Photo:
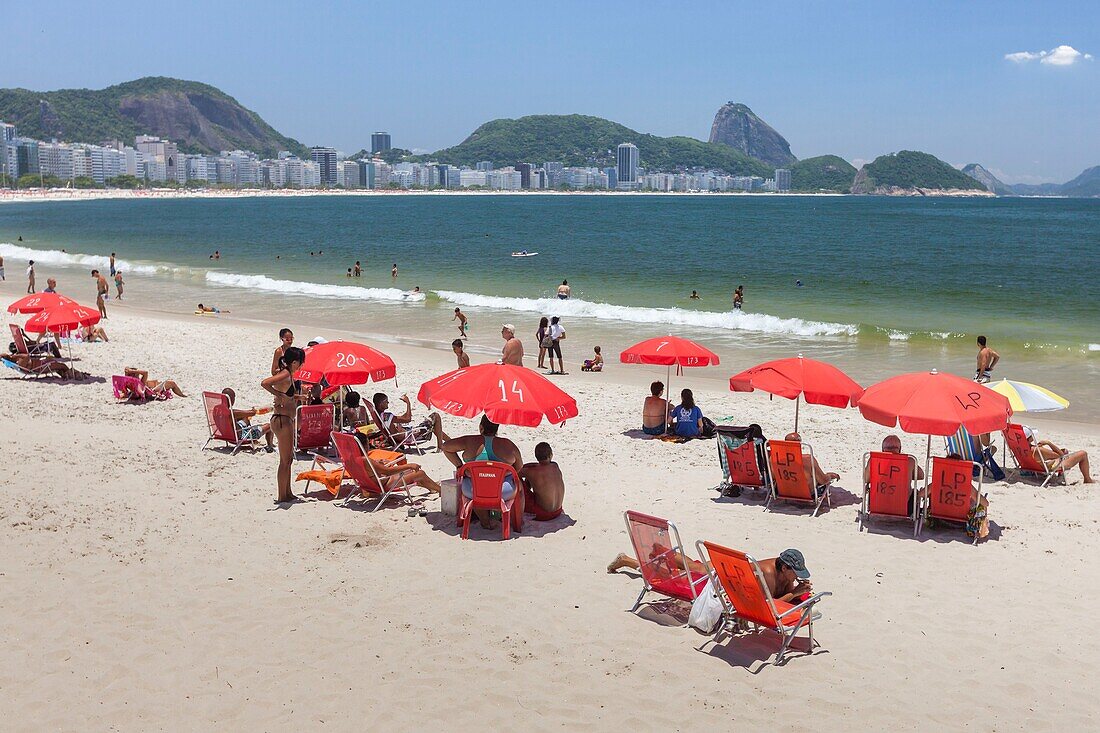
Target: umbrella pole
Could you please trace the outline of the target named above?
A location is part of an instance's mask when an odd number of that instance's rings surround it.
[[[666,382],[667,386],[666,401],[665,430],[667,432],[671,407],[672,390],[671,383],[671,364],[666,367]]]
[[[798,431],[799,418],[800,404],[800,395],[796,395],[796,406],[795,423],[794,432],[797,433]]]
[[[925,481],[928,482],[930,475],[929,471],[930,463],[930,454],[931,438],[931,434],[928,434],[927,439],[926,451],[925,474]]]

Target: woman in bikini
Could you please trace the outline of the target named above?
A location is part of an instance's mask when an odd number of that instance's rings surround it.
[[[284,351],[278,362],[279,370],[261,382],[261,386],[275,397],[270,425],[278,443],[279,457],[279,464],[277,476],[278,486],[278,495],[275,503],[284,503],[296,501],[297,497],[291,492],[291,477],[294,452],[296,396],[298,391],[292,375],[301,367],[305,357],[304,350],[289,345]]]

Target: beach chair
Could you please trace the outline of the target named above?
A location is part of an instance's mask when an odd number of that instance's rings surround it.
[[[354,435],[333,431],[330,435],[330,440],[336,448],[338,461],[340,465],[359,490],[359,494],[364,498],[378,497],[371,511],[375,511],[396,493],[404,493],[405,503],[412,503],[412,497],[408,485],[402,476],[398,476],[391,487],[386,488],[386,477],[379,476],[369,461],[365,460],[366,454],[362,445]],[[335,463],[337,462],[315,454],[315,464]],[[345,504],[355,496],[353,492],[345,500]],[[375,454],[374,459],[379,461],[383,457]],[[340,496],[337,489],[336,497]]]
[[[24,367],[12,360],[4,357],[0,357],[0,362],[6,367],[16,371],[23,379],[32,378],[55,376],[52,366],[57,360],[52,359],[45,359],[34,363],[30,369]]]
[[[112,375],[112,382],[113,394],[116,402],[131,401],[129,400],[141,401],[145,401],[150,398],[147,394],[143,383],[136,377],[120,375]]]
[[[1048,467],[1045,462],[1038,459],[1033,451],[1033,447],[1026,434],[1022,425],[1010,423],[1003,432],[1005,446],[1012,455],[1020,475],[1029,474],[1044,478],[1040,487],[1045,488],[1053,479],[1058,478],[1065,484],[1064,471],[1061,466],[1063,459],[1059,459],[1053,468]]]
[[[967,524],[971,510],[977,507],[983,495],[981,473],[978,473],[977,486],[974,485],[974,462],[956,459],[933,457],[930,474],[926,486],[926,495],[922,525],[927,523],[929,518],[946,521]],[[977,544],[979,534],[975,531],[972,544]]]
[[[415,452],[420,455],[424,455],[428,451],[419,445],[432,436],[430,430],[426,431],[419,426],[415,426],[399,438],[391,433],[371,403],[367,401],[366,406],[373,422],[384,440],[386,447],[403,452]]]
[[[720,587],[718,595],[724,606],[723,619],[712,640],[717,643],[724,634],[733,635],[751,625],[776,632],[782,638],[775,662],[781,665],[792,641],[804,626],[809,634],[810,654],[817,645],[813,637],[813,622],[822,618],[815,605],[832,593],[823,591],[797,604],[790,603],[773,599],[763,574],[755,559],[744,553],[706,541],[699,541],[696,545],[701,558],[710,574],[716,578]]]
[[[869,517],[886,517],[905,520],[913,523],[913,534],[917,537],[921,512],[918,499],[917,466],[915,457],[907,454],[884,452],[870,452],[863,455],[863,467],[869,480],[865,482],[861,507],[858,517],[859,531],[863,531]]]
[[[758,426],[741,427],[727,426],[720,426],[716,428],[719,460],[723,473],[723,482],[716,488],[724,494],[733,489],[761,489],[770,490],[770,477],[764,444],[757,440],[763,438]]]
[[[766,512],[773,501],[786,501],[809,504],[814,507],[811,517],[816,517],[823,503],[828,502],[831,508],[830,485],[826,484],[819,488],[814,486],[807,469],[813,469],[813,451],[811,446],[805,442],[776,440],[766,442],[767,452],[772,491],[765,506]]]
[[[641,604],[645,595],[650,592],[655,592],[671,598],[691,602],[705,589],[707,574],[691,571],[687,564],[683,546],[676,526],[667,520],[634,511],[625,511],[624,517],[635,556],[638,561],[644,587],[630,610],[634,613]]]
[[[259,445],[259,439],[245,438],[241,436],[233,416],[227,395],[220,393],[208,392],[204,391],[202,395],[208,429],[211,435],[201,449],[205,450],[212,441],[222,441],[229,447],[233,447],[230,455],[234,455],[243,447],[248,447],[253,449]]]
[[[13,343],[15,347],[16,353],[26,355],[31,355],[29,347],[25,339],[22,329],[16,324],[10,322],[9,328],[12,335]]]
[[[495,461],[482,460],[465,463],[456,472],[456,480],[460,483],[468,477],[471,482],[471,498],[467,499],[460,490],[458,497],[459,505],[455,523],[462,525],[462,539],[468,539],[471,518],[475,509],[500,511],[501,515],[502,539],[510,539],[513,523],[517,531],[521,531],[523,518],[522,507],[517,501],[523,490],[518,474],[511,465]],[[510,475],[517,490],[512,498],[506,501],[502,496],[503,483]]]
[[[295,452],[305,452],[323,450],[331,444],[331,437],[335,423],[335,405],[327,403],[316,405],[305,405],[297,407],[296,425],[294,445]]]

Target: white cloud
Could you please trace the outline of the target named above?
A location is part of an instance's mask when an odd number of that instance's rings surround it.
[[[1093,60],[1092,54],[1081,52],[1068,45],[1060,45],[1050,51],[1023,51],[1006,54],[1004,59],[1020,64],[1038,60],[1042,64],[1056,66],[1070,66],[1082,60]]]

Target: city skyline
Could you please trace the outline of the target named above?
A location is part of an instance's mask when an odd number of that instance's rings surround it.
[[[552,9],[495,5],[489,13],[467,14],[462,8],[428,3],[398,8],[311,8],[318,22],[287,27],[260,14],[258,4],[216,5],[201,2],[182,16],[174,6],[110,1],[94,9],[76,5],[51,12],[19,6],[4,11],[9,31],[0,50],[6,85],[33,89],[100,88],[150,74],[204,81],[225,90],[279,129],[309,146],[331,146],[348,152],[369,147],[372,131],[388,130],[395,146],[429,152],[456,144],[487,120],[533,114],[593,114],[646,133],[703,138],[717,108],[728,99],[744,102],[787,138],[799,159],[833,152],[857,165],[898,149],[926,150],[956,166],[978,161],[1007,182],[1065,181],[1100,161],[1100,142],[1090,123],[1100,115],[1100,68],[1093,56],[1100,47],[1100,9],[1089,3],[1060,3],[1054,7],[1016,3],[887,7],[855,2],[838,8],[803,6],[796,13],[701,4],[679,13],[628,13],[633,50],[607,48],[605,32],[627,7],[613,3],[593,8],[567,3]],[[109,28],[149,13],[161,15],[183,34],[201,34],[215,16],[222,25],[253,29],[257,34],[283,33],[307,54],[270,54],[257,47],[207,45],[203,54],[181,54],[147,34],[134,34],[125,44],[99,43],[89,50],[87,38],[112,38]],[[347,44],[321,43],[326,34],[347,28],[369,29],[378,36],[369,53],[352,54]],[[426,38],[445,55],[409,53],[409,40]]]

